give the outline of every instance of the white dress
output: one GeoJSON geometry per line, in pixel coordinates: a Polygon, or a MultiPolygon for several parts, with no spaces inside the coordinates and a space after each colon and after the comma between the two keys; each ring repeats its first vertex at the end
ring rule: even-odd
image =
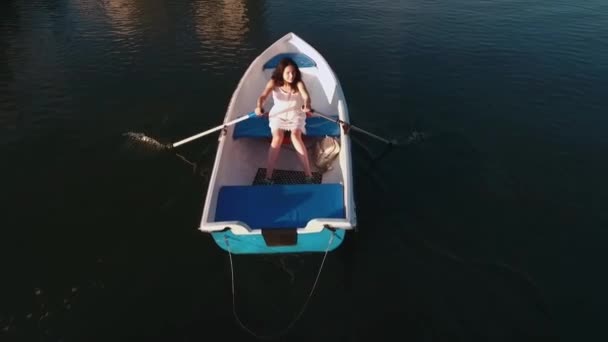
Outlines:
{"type": "Polygon", "coordinates": [[[306,115],[302,110],[303,100],[299,91],[297,94],[292,92],[288,93],[279,87],[274,87],[272,92],[274,104],[269,113],[269,125],[272,132],[278,129],[290,131],[297,129],[301,130],[303,134],[306,134],[305,126],[306,124],[306,115]]]}

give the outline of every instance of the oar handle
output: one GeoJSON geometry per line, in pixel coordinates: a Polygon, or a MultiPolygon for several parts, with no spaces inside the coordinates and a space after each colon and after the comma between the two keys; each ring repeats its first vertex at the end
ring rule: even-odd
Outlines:
{"type": "Polygon", "coordinates": [[[367,131],[355,126],[340,119],[336,119],[325,114],[319,112],[311,108],[311,112],[315,115],[322,117],[326,119],[337,123],[341,125],[345,128],[345,131],[348,131],[349,129],[353,129],[360,132],[368,135],[374,138],[391,145],[393,144],[393,142],[367,131]]]}
{"type": "Polygon", "coordinates": [[[255,117],[256,115],[254,112],[249,114],[245,115],[231,121],[225,123],[216,127],[210,129],[193,136],[174,143],[173,142],[172,147],[177,147],[181,145],[209,134],[235,124],[242,121],[255,117]]]}

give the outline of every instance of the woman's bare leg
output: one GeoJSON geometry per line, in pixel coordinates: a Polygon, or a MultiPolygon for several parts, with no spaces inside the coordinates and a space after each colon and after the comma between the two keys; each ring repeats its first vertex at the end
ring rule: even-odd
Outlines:
{"type": "Polygon", "coordinates": [[[272,141],[270,147],[268,151],[267,165],[266,176],[267,179],[271,179],[272,177],[276,162],[278,158],[281,147],[284,137],[284,131],[279,129],[272,131],[272,141]]]}
{"type": "Polygon", "coordinates": [[[307,150],[305,145],[302,139],[302,131],[298,129],[291,131],[291,140],[301,162],[306,176],[311,177],[312,175],[309,162],[307,150]]]}

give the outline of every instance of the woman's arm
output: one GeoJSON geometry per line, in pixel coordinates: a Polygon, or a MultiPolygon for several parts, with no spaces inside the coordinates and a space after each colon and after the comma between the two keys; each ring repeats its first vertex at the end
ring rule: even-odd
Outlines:
{"type": "Polygon", "coordinates": [[[267,83],[265,88],[260,96],[257,101],[255,111],[257,115],[261,115],[264,113],[263,109],[263,105],[266,99],[272,90],[274,86],[274,80],[270,79],[267,83]]]}
{"type": "Polygon", "coordinates": [[[308,92],[306,87],[303,81],[298,82],[298,88],[300,92],[304,102],[304,106],[303,111],[308,113],[311,109],[311,99],[308,92]]]}

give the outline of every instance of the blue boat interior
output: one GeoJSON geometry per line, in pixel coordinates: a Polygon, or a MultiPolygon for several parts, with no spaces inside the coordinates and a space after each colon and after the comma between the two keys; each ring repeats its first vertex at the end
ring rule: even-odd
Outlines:
{"type": "Polygon", "coordinates": [[[263,65],[263,69],[272,69],[276,68],[279,63],[282,59],[287,57],[292,59],[296,64],[300,68],[316,67],[316,62],[305,54],[297,52],[299,53],[282,53],[275,56],[269,60],[263,65]]]}
{"type": "Polygon", "coordinates": [[[325,184],[272,185],[268,186],[261,185],[245,186],[222,186],[219,191],[215,215],[215,221],[240,221],[245,223],[252,229],[283,229],[304,227],[313,218],[345,218],[345,211],[342,184],[325,184]]]}
{"type": "MultiPolygon", "coordinates": [[[[256,138],[270,138],[272,135],[270,130],[268,117],[264,116],[260,117],[257,116],[250,119],[242,121],[236,124],[233,133],[233,138],[236,139],[245,137],[256,138]]],[[[340,128],[337,123],[318,116],[314,116],[306,118],[306,136],[313,137],[320,137],[327,136],[340,137],[340,128]]],[[[338,119],[337,114],[333,118],[338,119]]]]}

